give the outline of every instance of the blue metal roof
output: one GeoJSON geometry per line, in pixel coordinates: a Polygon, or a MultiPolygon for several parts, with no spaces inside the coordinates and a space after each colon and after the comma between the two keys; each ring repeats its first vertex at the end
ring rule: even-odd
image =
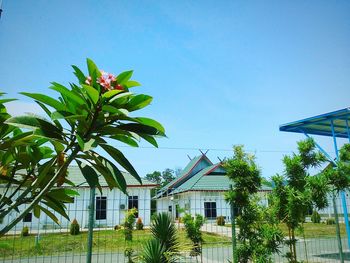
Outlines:
{"type": "Polygon", "coordinates": [[[332,122],[334,129],[334,136],[341,138],[350,138],[350,108],[346,108],[340,110],[308,118],[281,125],[279,129],[281,131],[308,134],[327,136],[333,137],[332,128],[332,122]]]}

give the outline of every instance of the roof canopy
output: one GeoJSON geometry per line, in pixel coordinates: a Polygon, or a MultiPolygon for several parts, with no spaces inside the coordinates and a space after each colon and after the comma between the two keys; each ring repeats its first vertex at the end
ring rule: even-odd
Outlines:
{"type": "Polygon", "coordinates": [[[332,129],[332,121],[334,128],[334,133],[335,137],[344,138],[350,138],[350,108],[347,108],[340,110],[316,116],[293,122],[286,124],[280,126],[280,131],[309,134],[327,136],[333,136],[332,129]]]}

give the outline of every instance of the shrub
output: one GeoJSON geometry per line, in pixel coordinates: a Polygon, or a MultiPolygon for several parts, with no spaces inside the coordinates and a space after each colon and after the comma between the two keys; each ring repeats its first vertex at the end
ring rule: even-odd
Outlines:
{"type": "Polygon", "coordinates": [[[327,226],[328,225],[332,225],[335,224],[335,219],[333,218],[327,218],[326,221],[327,226]]]}
{"type": "Polygon", "coordinates": [[[139,230],[143,230],[144,225],[141,218],[139,217],[136,222],[136,229],[139,230]]]}
{"type": "Polygon", "coordinates": [[[195,219],[190,216],[192,215],[188,214],[184,214],[186,215],[183,218],[183,220],[187,236],[192,242],[193,246],[190,253],[190,256],[197,256],[201,254],[202,252],[202,248],[201,250],[203,239],[201,230],[200,230],[204,223],[204,219],[202,215],[198,214],[195,215],[195,219]]]}
{"type": "Polygon", "coordinates": [[[321,219],[321,217],[318,212],[314,210],[311,216],[311,221],[314,223],[320,223],[321,219]]]}
{"type": "Polygon", "coordinates": [[[115,225],[114,228],[114,230],[118,230],[122,228],[121,227],[120,225],[115,225]]]}
{"type": "Polygon", "coordinates": [[[127,263],[134,263],[133,258],[134,254],[134,250],[131,248],[129,247],[125,249],[124,254],[124,255],[127,259],[127,263]]]}
{"type": "Polygon", "coordinates": [[[22,229],[21,234],[22,237],[29,236],[29,227],[28,226],[24,226],[22,229]]]}
{"type": "Polygon", "coordinates": [[[217,216],[216,222],[218,226],[224,226],[225,224],[225,220],[224,216],[219,216],[218,218],[217,216]]]}
{"type": "Polygon", "coordinates": [[[138,211],[134,208],[127,211],[124,223],[124,229],[125,241],[132,241],[132,232],[134,227],[135,221],[135,215],[137,212],[138,211]]]}
{"type": "Polygon", "coordinates": [[[73,235],[78,235],[80,232],[80,227],[76,219],[74,219],[71,224],[70,227],[70,234],[73,235]]]}

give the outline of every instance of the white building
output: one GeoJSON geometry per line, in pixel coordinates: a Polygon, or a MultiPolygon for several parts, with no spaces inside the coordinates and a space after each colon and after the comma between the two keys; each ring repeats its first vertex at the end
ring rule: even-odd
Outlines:
{"type": "MultiPolygon", "coordinates": [[[[158,192],[155,198],[157,202],[157,212],[170,212],[174,218],[181,217],[185,211],[193,216],[196,214],[201,214],[208,220],[213,220],[220,216],[224,216],[226,220],[230,220],[230,206],[224,199],[224,193],[228,191],[232,183],[226,175],[226,172],[220,163],[214,165],[203,153],[203,155],[193,158],[177,178],[161,189],[158,192]]],[[[267,205],[267,195],[272,189],[264,185],[259,192],[262,204],[267,205]]]]}
{"type": "MultiPolygon", "coordinates": [[[[127,184],[127,190],[128,196],[117,188],[110,190],[102,176],[99,177],[102,193],[96,188],[95,201],[94,227],[113,227],[122,224],[127,210],[135,207],[138,211],[137,217],[140,217],[145,225],[150,225],[151,209],[151,189],[158,185],[143,179],[142,185],[133,177],[128,173],[122,171],[127,184]]],[[[67,213],[70,219],[70,221],[55,212],[51,210],[60,221],[60,225],[55,224],[52,219],[42,212],[39,218],[34,217],[33,213],[29,213],[22,221],[16,225],[15,230],[21,230],[24,226],[28,226],[31,230],[38,229],[51,229],[68,228],[71,220],[76,219],[82,228],[88,228],[88,222],[90,189],[83,176],[78,166],[72,166],[68,168],[69,174],[69,178],[77,187],[73,188],[69,186],[63,186],[77,191],[80,194],[74,198],[74,202],[66,204],[67,208],[67,213]]],[[[0,222],[1,228],[10,222],[16,217],[17,213],[13,211],[0,222]]],[[[2,191],[0,186],[0,192],[2,191]]]]}

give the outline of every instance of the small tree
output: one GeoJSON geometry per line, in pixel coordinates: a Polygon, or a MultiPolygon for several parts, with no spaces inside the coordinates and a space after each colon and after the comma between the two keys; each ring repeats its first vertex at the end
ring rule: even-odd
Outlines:
{"type": "Polygon", "coordinates": [[[29,227],[28,226],[24,226],[22,229],[21,234],[22,238],[23,237],[29,236],[29,227]]]}
{"type": "Polygon", "coordinates": [[[136,208],[131,208],[133,209],[128,210],[125,217],[124,224],[124,229],[125,241],[132,241],[133,235],[132,237],[132,233],[134,226],[136,220],[135,215],[137,212],[136,208]]]}
{"type": "Polygon", "coordinates": [[[191,214],[186,213],[184,217],[183,216],[183,221],[185,228],[187,237],[192,241],[193,245],[190,255],[194,257],[201,255],[202,251],[202,247],[203,239],[201,230],[200,230],[204,223],[204,219],[202,215],[198,214],[195,215],[195,219],[192,218],[191,214]]]}
{"type": "Polygon", "coordinates": [[[233,206],[239,209],[240,213],[237,217],[237,224],[240,230],[238,236],[239,244],[234,252],[234,257],[235,261],[245,263],[250,261],[257,262],[272,262],[271,257],[272,253],[276,253],[281,243],[282,237],[282,233],[276,226],[275,220],[269,219],[269,214],[263,207],[258,204],[258,200],[256,194],[261,186],[262,180],[259,169],[255,161],[255,156],[244,153],[243,146],[238,145],[233,148],[234,152],[233,157],[228,159],[224,162],[224,166],[227,172],[227,175],[231,180],[233,184],[232,189],[225,194],[225,199],[233,206]]]}
{"type": "Polygon", "coordinates": [[[317,211],[315,210],[314,210],[311,216],[311,222],[316,223],[320,223],[321,221],[321,217],[317,211]]]}
{"type": "Polygon", "coordinates": [[[288,239],[286,242],[289,248],[289,252],[285,255],[289,262],[297,263],[297,259],[295,230],[299,227],[301,227],[310,208],[313,207],[317,209],[321,209],[327,206],[327,195],[329,188],[327,178],[321,173],[316,176],[311,176],[308,171],[311,168],[317,168],[325,161],[325,157],[320,152],[316,151],[315,143],[311,138],[303,141],[298,142],[298,153],[283,158],[285,169],[283,176],[278,175],[273,177],[275,185],[271,199],[275,214],[277,219],[286,224],[288,228],[288,239]]]}

